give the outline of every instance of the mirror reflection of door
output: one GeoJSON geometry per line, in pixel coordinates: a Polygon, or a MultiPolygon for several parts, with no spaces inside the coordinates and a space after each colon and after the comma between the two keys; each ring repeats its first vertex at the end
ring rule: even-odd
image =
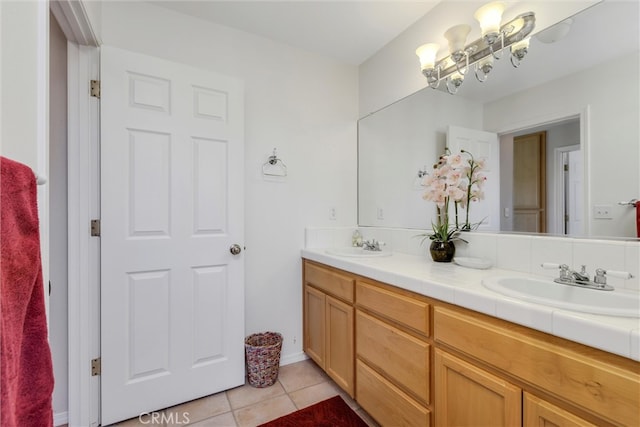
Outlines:
{"type": "Polygon", "coordinates": [[[583,158],[579,144],[558,149],[561,157],[563,182],[562,189],[564,193],[562,197],[563,202],[563,234],[575,236],[583,235],[583,190],[584,186],[583,181],[583,158]]]}
{"type": "Polygon", "coordinates": [[[538,132],[531,134],[514,137],[513,158],[514,179],[513,196],[513,231],[546,233],[546,132],[538,132]]]}

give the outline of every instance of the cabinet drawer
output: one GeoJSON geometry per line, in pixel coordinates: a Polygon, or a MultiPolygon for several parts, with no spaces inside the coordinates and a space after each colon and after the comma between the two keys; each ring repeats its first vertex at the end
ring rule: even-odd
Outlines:
{"type": "Polygon", "coordinates": [[[430,307],[428,303],[364,282],[358,281],[356,287],[356,301],[359,306],[365,308],[410,328],[426,336],[429,336],[429,314],[430,307]]]}
{"type": "Polygon", "coordinates": [[[357,360],[356,398],[361,407],[381,425],[398,427],[403,426],[430,427],[430,411],[418,403],[409,396],[389,382],[360,360],[357,360]]]}
{"type": "Polygon", "coordinates": [[[597,426],[581,418],[535,396],[525,392],[523,408],[524,408],[523,427],[548,426],[577,427],[595,427],[597,426]]]}
{"type": "Polygon", "coordinates": [[[561,399],[578,405],[600,417],[625,425],[637,425],[640,396],[640,374],[637,363],[587,348],[574,343],[530,331],[515,325],[507,327],[502,322],[478,315],[469,315],[437,306],[434,318],[434,335],[437,342],[446,344],[487,363],[511,375],[543,389],[561,399]]]}
{"type": "Polygon", "coordinates": [[[327,293],[351,303],[354,301],[354,284],[355,280],[349,276],[336,271],[307,262],[305,262],[305,268],[304,272],[305,282],[327,293]]]}
{"type": "Polygon", "coordinates": [[[363,358],[370,366],[375,366],[377,370],[382,372],[398,386],[411,394],[424,404],[429,404],[430,390],[429,372],[430,362],[430,345],[387,324],[358,310],[356,310],[356,324],[357,336],[356,345],[358,357],[363,358]]]}

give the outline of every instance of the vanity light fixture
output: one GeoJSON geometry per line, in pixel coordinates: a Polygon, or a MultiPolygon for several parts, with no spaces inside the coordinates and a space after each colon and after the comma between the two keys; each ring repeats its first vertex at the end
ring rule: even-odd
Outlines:
{"type": "Polygon", "coordinates": [[[468,44],[466,39],[471,30],[470,26],[463,24],[449,28],[444,35],[448,42],[449,54],[440,60],[436,59],[439,48],[438,44],[432,43],[425,44],[417,48],[416,53],[420,60],[422,74],[426,77],[428,85],[435,90],[443,79],[448,92],[454,95],[462,84],[467,73],[471,66],[478,81],[484,82],[493,68],[494,60],[499,60],[507,48],[513,66],[517,68],[528,52],[529,44],[528,35],[533,31],[535,24],[535,14],[531,12],[521,14],[501,27],[501,21],[504,8],[504,2],[493,2],[480,7],[474,14],[480,25],[482,37],[468,44]]]}

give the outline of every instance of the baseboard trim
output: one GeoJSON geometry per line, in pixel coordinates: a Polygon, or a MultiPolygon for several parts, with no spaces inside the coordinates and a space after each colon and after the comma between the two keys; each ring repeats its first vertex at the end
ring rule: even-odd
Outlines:
{"type": "Polygon", "coordinates": [[[281,357],[280,364],[280,366],[284,366],[290,364],[298,362],[305,360],[309,358],[304,352],[300,352],[298,353],[290,354],[283,357],[281,357]]]}
{"type": "Polygon", "coordinates": [[[59,413],[54,413],[53,418],[53,425],[56,426],[60,426],[68,424],[69,416],[68,412],[57,412],[59,413]]]}

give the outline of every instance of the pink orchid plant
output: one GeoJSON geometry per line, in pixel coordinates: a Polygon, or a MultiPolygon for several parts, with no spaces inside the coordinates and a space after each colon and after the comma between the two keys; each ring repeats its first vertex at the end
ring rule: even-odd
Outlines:
{"type": "Polygon", "coordinates": [[[456,154],[451,154],[449,150],[445,148],[445,153],[434,166],[433,171],[424,178],[423,185],[426,189],[422,199],[435,202],[437,209],[436,223],[432,223],[433,233],[428,237],[432,240],[445,242],[458,239],[460,230],[470,230],[474,227],[469,221],[470,202],[484,199],[483,186],[486,178],[481,172],[485,165],[484,159],[476,160],[470,152],[463,150],[456,154]],[[460,227],[458,217],[458,206],[466,210],[465,223],[460,227]],[[455,218],[455,226],[449,223],[449,209],[452,202],[454,206],[455,218]]]}

